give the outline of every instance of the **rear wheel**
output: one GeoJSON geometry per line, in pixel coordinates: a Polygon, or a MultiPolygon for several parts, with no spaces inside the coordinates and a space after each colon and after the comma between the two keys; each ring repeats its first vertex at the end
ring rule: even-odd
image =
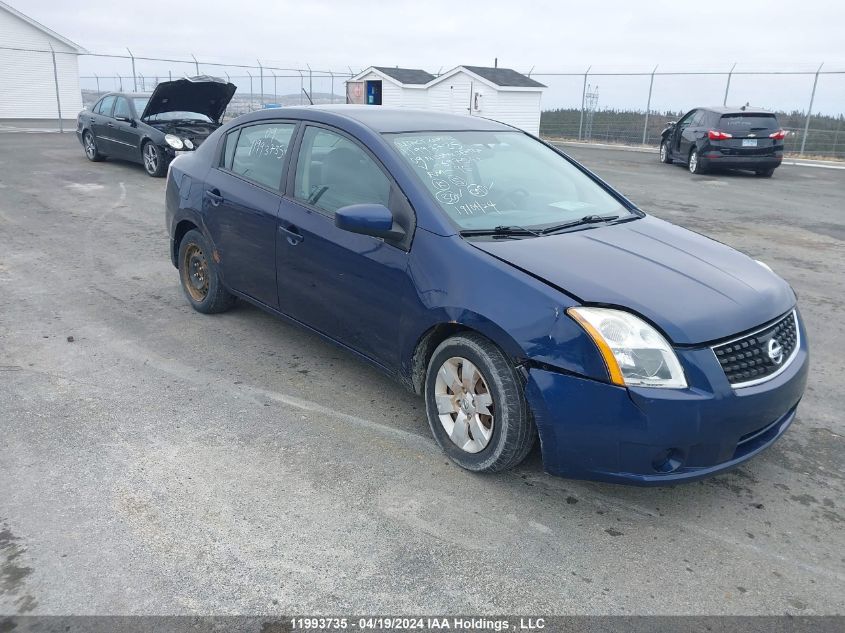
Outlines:
{"type": "Polygon", "coordinates": [[[161,149],[151,141],[147,141],[143,146],[142,151],[143,164],[146,172],[153,177],[162,177],[165,173],[167,169],[167,160],[161,149]]]}
{"type": "Polygon", "coordinates": [[[97,146],[96,141],[93,135],[90,131],[86,130],[83,134],[83,145],[86,156],[91,162],[98,162],[103,160],[106,156],[100,153],[97,146]]]}
{"type": "Polygon", "coordinates": [[[426,412],[433,435],[447,456],[460,466],[473,472],[496,472],[510,469],[523,461],[533,446],[536,430],[523,393],[522,383],[516,370],[502,351],[487,339],[475,333],[453,336],[437,346],[429,362],[425,386],[426,412]]]}
{"type": "Polygon", "coordinates": [[[698,175],[705,172],[705,168],[700,159],[699,154],[697,149],[693,148],[689,155],[688,166],[690,173],[698,175]]]}
{"type": "Polygon", "coordinates": [[[192,307],[198,311],[207,314],[224,312],[234,304],[235,298],[222,285],[217,267],[212,256],[212,249],[207,241],[200,231],[195,229],[187,232],[180,243],[178,261],[181,285],[185,295],[192,307]]]}
{"type": "Polygon", "coordinates": [[[770,168],[768,169],[756,170],[755,173],[758,177],[770,178],[773,174],[775,170],[774,168],[770,168]]]}
{"type": "Polygon", "coordinates": [[[670,156],[669,145],[669,140],[663,140],[660,146],[659,154],[660,162],[666,164],[670,164],[673,162],[670,156]]]}

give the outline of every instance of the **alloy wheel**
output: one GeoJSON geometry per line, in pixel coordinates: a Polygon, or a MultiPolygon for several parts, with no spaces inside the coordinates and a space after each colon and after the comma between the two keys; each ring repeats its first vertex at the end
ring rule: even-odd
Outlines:
{"type": "Polygon", "coordinates": [[[96,148],[93,137],[90,132],[86,132],[83,139],[84,143],[84,148],[86,155],[89,159],[93,159],[96,155],[96,148]]]}
{"type": "Polygon", "coordinates": [[[151,143],[147,143],[144,148],[144,165],[148,173],[153,174],[157,172],[159,161],[159,156],[156,147],[151,143]]]}
{"type": "Polygon", "coordinates": [[[661,143],[660,150],[660,158],[661,162],[665,162],[667,153],[666,143],[664,142],[665,143],[661,143]]]}
{"type": "Polygon", "coordinates": [[[485,378],[473,363],[462,357],[453,357],[446,360],[438,371],[434,391],[439,420],[451,441],[457,446],[467,453],[478,453],[488,446],[493,434],[495,410],[493,400],[485,378]]]}
{"type": "Polygon", "coordinates": [[[689,171],[692,173],[696,173],[698,166],[698,155],[696,151],[693,151],[690,156],[689,163],[689,171]]]}

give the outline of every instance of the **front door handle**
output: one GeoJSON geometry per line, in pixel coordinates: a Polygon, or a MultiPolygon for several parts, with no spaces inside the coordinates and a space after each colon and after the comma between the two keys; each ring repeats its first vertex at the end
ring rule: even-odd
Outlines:
{"type": "Polygon", "coordinates": [[[210,201],[213,207],[219,206],[223,201],[223,197],[220,193],[218,189],[214,188],[216,189],[206,190],[205,195],[210,201]]]}
{"type": "Polygon", "coordinates": [[[295,227],[288,229],[280,225],[279,226],[279,231],[287,237],[287,241],[292,245],[296,245],[300,243],[304,238],[300,233],[296,232],[295,227]]]}

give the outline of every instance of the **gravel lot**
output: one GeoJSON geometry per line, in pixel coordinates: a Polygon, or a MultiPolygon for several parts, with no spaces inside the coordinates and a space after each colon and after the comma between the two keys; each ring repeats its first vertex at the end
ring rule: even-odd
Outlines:
{"type": "Polygon", "coordinates": [[[516,473],[476,476],[451,465],[430,438],[421,400],[337,348],[247,305],[211,318],[188,308],[169,260],[163,212],[164,181],[148,178],[140,166],[117,162],[88,163],[74,135],[0,133],[0,614],[305,613],[309,612],[583,614],[828,614],[845,613],[845,402],[842,327],[845,278],[845,171],[784,165],[770,181],[733,173],[693,177],[680,167],[659,165],[654,154],[582,147],[568,149],[649,212],[714,237],[769,263],[796,288],[811,337],[813,364],[808,391],[792,430],[771,450],[732,473],[678,488],[642,489],[556,479],[543,473],[537,452],[516,473]]]}

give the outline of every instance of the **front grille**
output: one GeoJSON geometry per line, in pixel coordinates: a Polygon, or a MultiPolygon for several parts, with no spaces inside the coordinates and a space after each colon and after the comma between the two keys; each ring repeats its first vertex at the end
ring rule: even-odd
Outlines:
{"type": "Polygon", "coordinates": [[[712,348],[726,376],[733,387],[749,386],[765,380],[782,371],[792,360],[799,345],[800,336],[797,324],[797,316],[794,310],[774,323],[752,333],[712,348]]]}

